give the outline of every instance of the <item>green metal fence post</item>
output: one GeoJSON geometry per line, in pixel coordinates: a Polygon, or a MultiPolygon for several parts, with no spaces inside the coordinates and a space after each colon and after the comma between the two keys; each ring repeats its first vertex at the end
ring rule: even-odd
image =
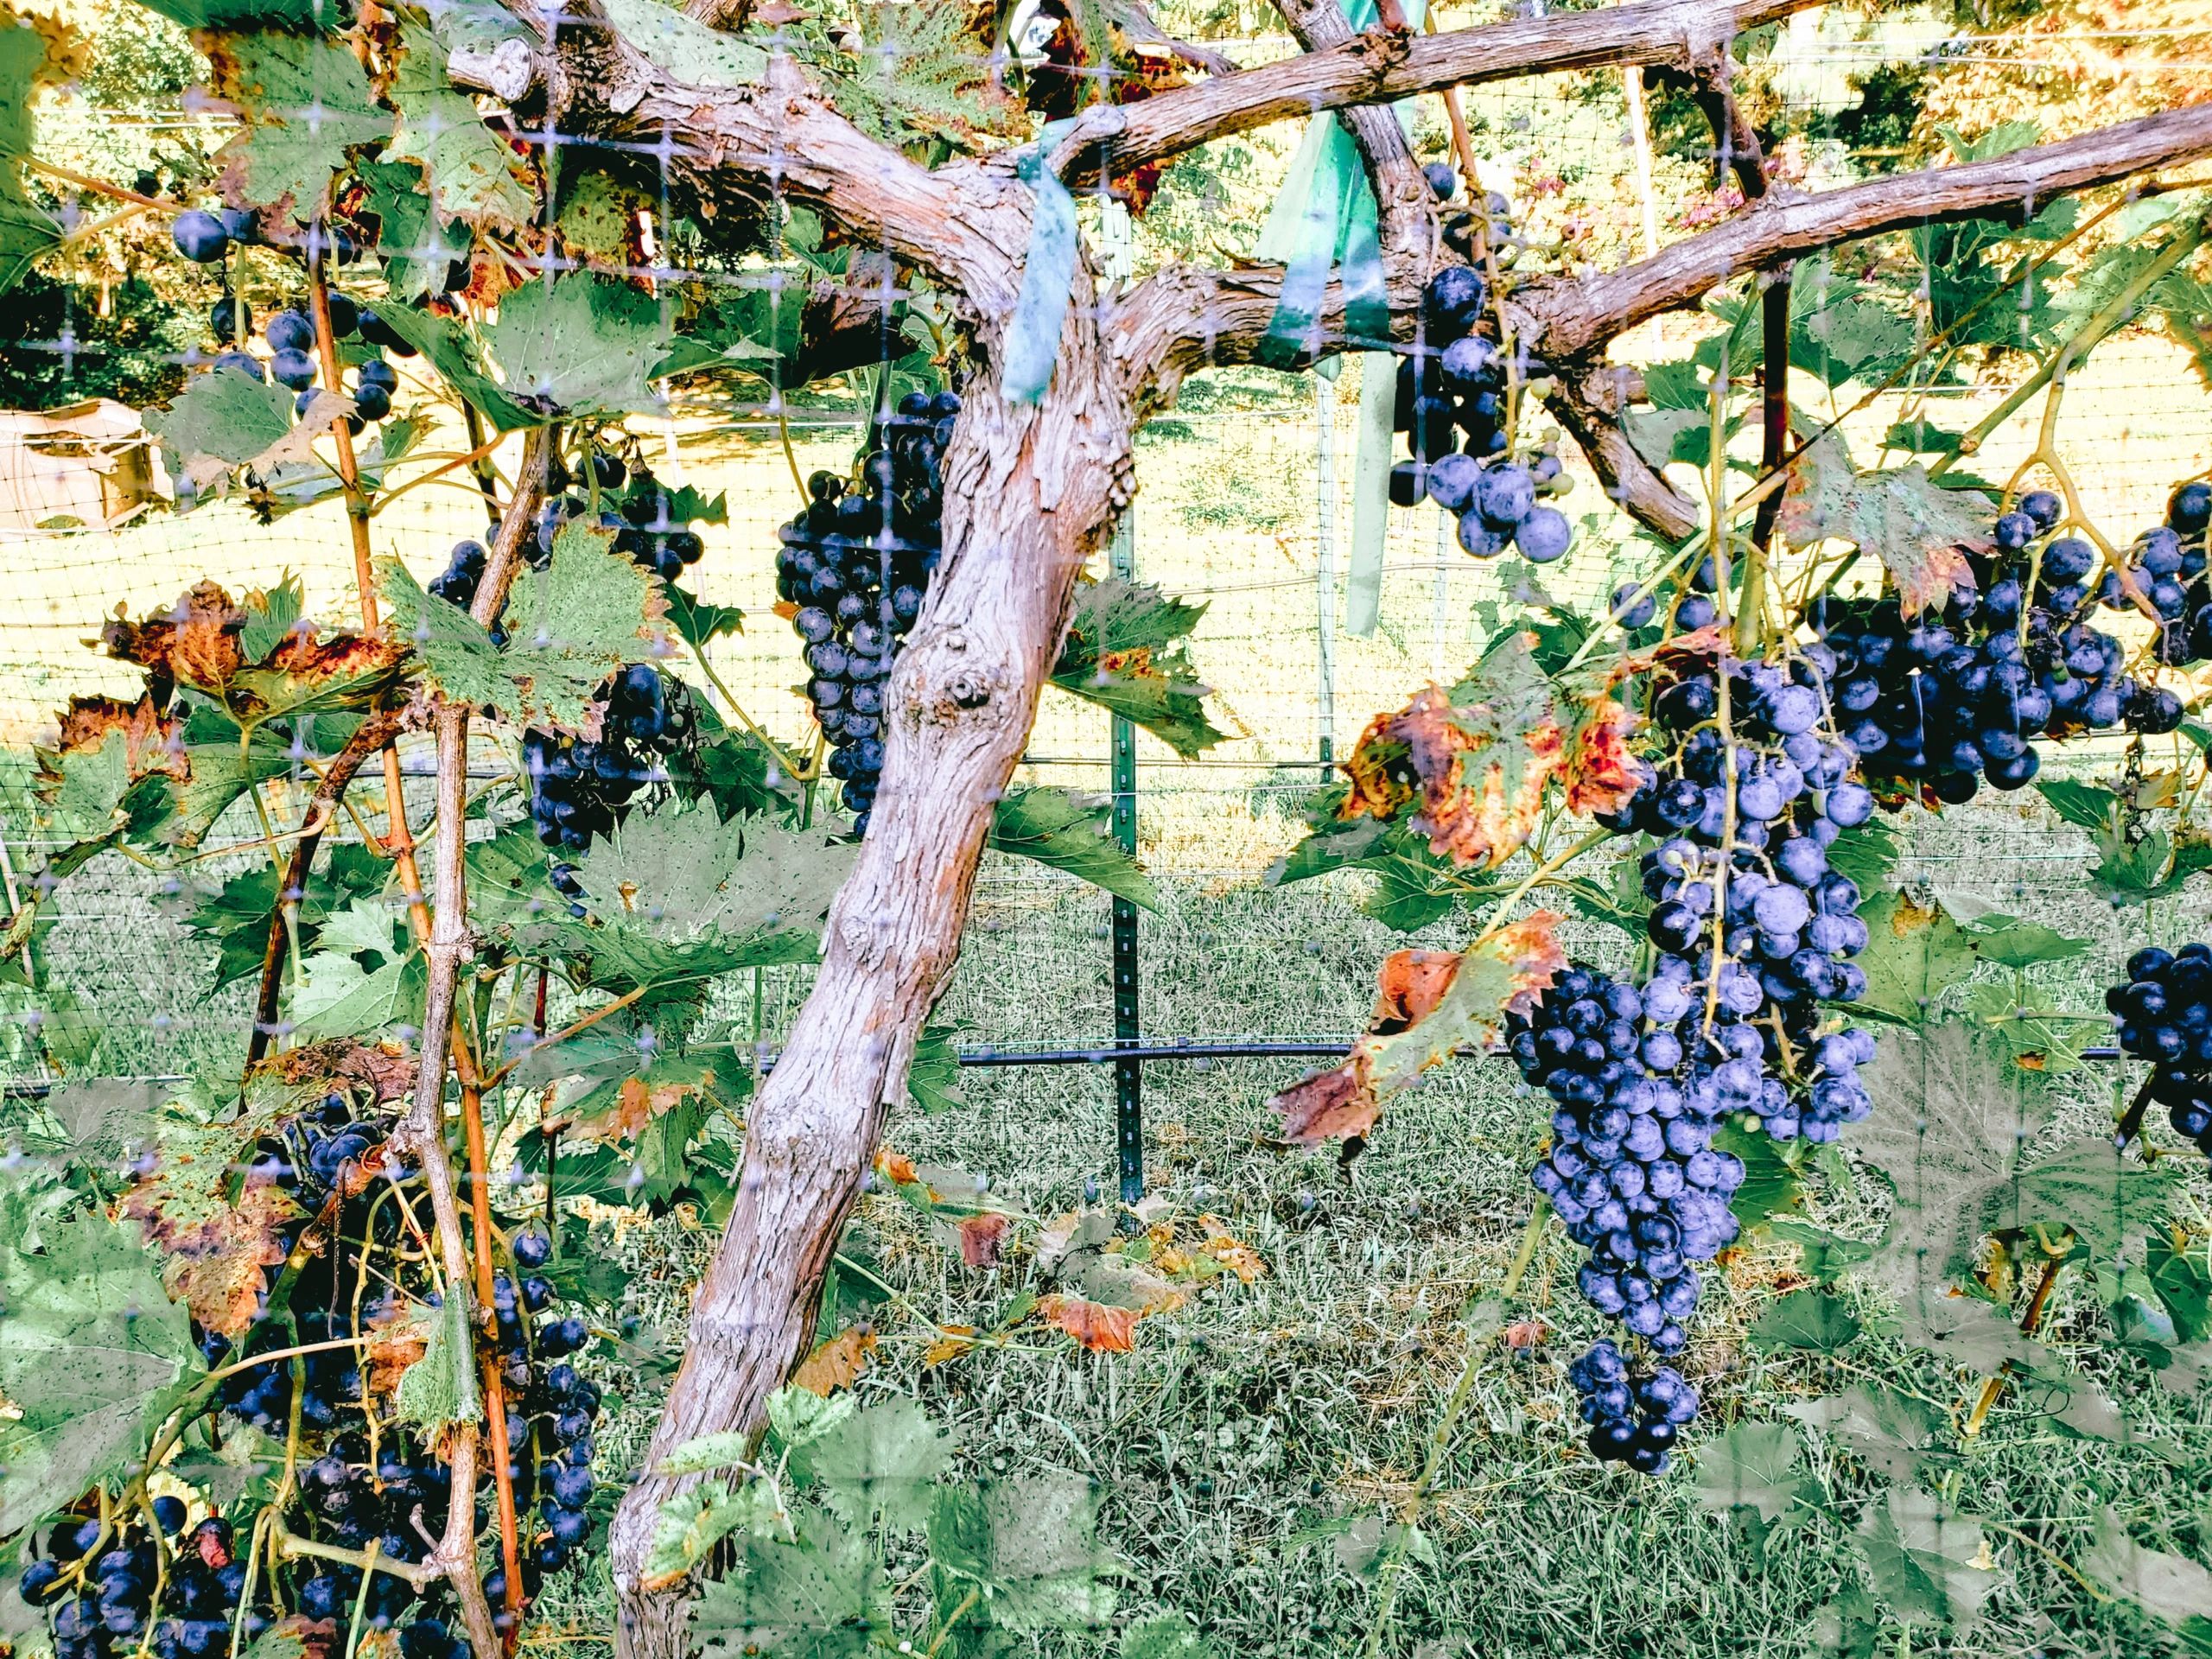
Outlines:
{"type": "MultiPolygon", "coordinates": [[[[1111,921],[1115,1030],[1116,1047],[1135,1047],[1141,1035],[1139,1005],[1138,914],[1135,904],[1117,896],[1112,899],[1111,921]]],[[[1121,1201],[1134,1205],[1145,1195],[1141,1110],[1142,1062],[1134,1057],[1116,1060],[1116,1137],[1121,1201]]],[[[1111,721],[1112,829],[1123,850],[1134,854],[1136,847],[1136,766],[1135,728],[1129,720],[1116,715],[1111,721]]],[[[1111,547],[1113,573],[1124,578],[1135,576],[1134,509],[1123,515],[1111,547]]]]}

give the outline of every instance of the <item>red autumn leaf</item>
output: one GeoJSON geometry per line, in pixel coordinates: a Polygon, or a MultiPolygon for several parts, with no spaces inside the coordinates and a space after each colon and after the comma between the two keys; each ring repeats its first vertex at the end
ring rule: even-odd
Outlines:
{"type": "Polygon", "coordinates": [[[1270,1103],[1282,1117],[1284,1138],[1300,1146],[1315,1146],[1332,1138],[1365,1137],[1376,1121],[1382,1106],[1367,1081],[1368,1058],[1356,1048],[1353,1057],[1337,1068],[1312,1074],[1278,1094],[1270,1103]]]}
{"type": "Polygon", "coordinates": [[[1490,1041],[1506,1012],[1526,1012],[1567,962],[1556,933],[1561,917],[1541,910],[1484,936],[1465,953],[1409,950],[1395,953],[1383,963],[1373,1023],[1342,1065],[1306,1077],[1269,1103],[1282,1116],[1286,1139],[1308,1147],[1335,1137],[1366,1136],[1389,1096],[1409,1085],[1424,1071],[1462,1048],[1490,1041]]]}
{"type": "Polygon", "coordinates": [[[1647,767],[1629,749],[1626,740],[1635,722],[1628,709],[1607,697],[1589,706],[1569,745],[1565,768],[1566,799],[1569,811],[1582,817],[1617,812],[1649,777],[1647,767]]]}
{"type": "Polygon", "coordinates": [[[1141,1313],[1139,1309],[1114,1306],[1066,1294],[1052,1294],[1039,1299],[1038,1315],[1074,1338],[1081,1347],[1094,1352],[1133,1352],[1135,1327],[1141,1313]]]}
{"type": "Polygon", "coordinates": [[[963,1217],[957,1224],[963,1264],[971,1268],[986,1269],[998,1267],[1004,1240],[1011,1227],[1011,1217],[1001,1212],[987,1212],[963,1217]]]}
{"type": "Polygon", "coordinates": [[[225,589],[210,580],[195,585],[169,612],[149,614],[133,624],[118,604],[116,619],[104,627],[102,639],[111,655],[136,663],[157,675],[182,683],[209,689],[222,687],[243,664],[238,637],[248,617],[233,605],[225,589]]]}

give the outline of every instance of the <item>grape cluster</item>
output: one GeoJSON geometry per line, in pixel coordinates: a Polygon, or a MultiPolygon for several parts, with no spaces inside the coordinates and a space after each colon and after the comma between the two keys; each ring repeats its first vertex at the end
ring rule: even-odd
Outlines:
{"type": "Polygon", "coordinates": [[[2159,662],[2176,667],[2212,658],[2212,578],[2207,575],[2206,525],[2212,521],[2212,485],[2197,482],[2183,486],[2171,495],[2164,523],[2139,537],[2131,551],[2126,583],[2115,573],[2107,573],[2098,596],[2108,607],[2133,613],[2138,608],[2130,588],[2148,601],[2158,617],[2158,633],[2153,649],[2159,662]]]}
{"type": "Polygon", "coordinates": [[[1872,1039],[1861,1033],[1819,1033],[1821,1003],[1857,1001],[1866,992],[1865,973],[1851,960],[1868,942],[1856,884],[1829,868],[1827,850],[1844,830],[1866,823],[1874,807],[1871,792],[1855,779],[1853,747],[1818,735],[1823,662],[1817,646],[1786,667],[1720,658],[1676,674],[1656,697],[1653,714],[1675,747],[1611,823],[1662,838],[1642,859],[1648,936],[1660,953],[1645,996],[1660,1020],[1675,1020],[1690,1058],[1690,1096],[1714,1090],[1719,1109],[1751,1111],[1774,1137],[1829,1141],[1872,1109],[1856,1071],[1872,1058],[1872,1039]],[[1732,747],[1718,722],[1726,689],[1732,747]]]}
{"type": "Polygon", "coordinates": [[[1587,1443],[1600,1461],[1624,1461],[1637,1471],[1654,1475],[1665,1472],[1679,1429],[1694,1420],[1700,1404],[1695,1389],[1671,1367],[1661,1366],[1644,1376],[1635,1376],[1614,1343],[1601,1339],[1567,1368],[1569,1379],[1581,1400],[1581,1414],[1591,1427],[1587,1443]]]}
{"type": "MultiPolygon", "coordinates": [[[[215,1407],[287,1443],[297,1427],[298,1472],[283,1523],[296,1536],[406,1564],[423,1561],[443,1526],[452,1494],[450,1469],[422,1435],[382,1413],[363,1385],[363,1365],[410,1328],[402,1207],[388,1198],[422,1178],[389,1147],[390,1119],[334,1093],[283,1122],[256,1147],[245,1166],[248,1185],[274,1184],[293,1194],[302,1214],[277,1230],[286,1256],[281,1294],[236,1342],[195,1326],[195,1338],[210,1367],[229,1370],[216,1384],[215,1407]]],[[[121,1659],[149,1649],[161,1659],[213,1659],[232,1650],[233,1629],[246,1645],[285,1611],[344,1630],[357,1609],[366,1629],[394,1630],[405,1659],[466,1659],[467,1645],[447,1624],[448,1591],[346,1561],[307,1555],[256,1573],[221,1516],[191,1521],[187,1503],[168,1494],[101,1517],[65,1514],[21,1573],[23,1599],[48,1611],[57,1659],[121,1659]]],[[[543,1573],[564,1567],[591,1534],[593,1428],[601,1394],[569,1362],[590,1340],[582,1321],[560,1313],[553,1285],[543,1275],[551,1243],[534,1226],[517,1231],[510,1246],[516,1272],[498,1274],[493,1308],[518,1510],[534,1504],[543,1525],[522,1539],[524,1593],[535,1593],[543,1573]]],[[[496,1573],[486,1588],[497,1606],[505,1592],[496,1573]]]]}
{"type": "Polygon", "coordinates": [[[1827,684],[1840,734],[1875,776],[1916,786],[1935,803],[1957,804],[1973,798],[1984,779],[1999,790],[2018,789],[2038,774],[2042,757],[2031,741],[2121,726],[2138,732],[2171,731],[2182,717],[2179,699],[2127,676],[2121,643],[2083,620],[2094,600],[2087,583],[2100,562],[2095,550],[2078,537],[2054,536],[2063,510],[2058,496],[2037,490],[1994,521],[1995,555],[1970,554],[1976,587],[1961,586],[1942,607],[1906,620],[1895,600],[1820,600],[1809,617],[1834,659],[1827,684]]]}
{"type": "Polygon", "coordinates": [[[827,770],[842,783],[844,805],[855,814],[855,833],[865,835],[884,762],[883,716],[885,690],[900,642],[912,628],[940,556],[944,458],[961,405],[956,393],[909,393],[871,423],[855,478],[849,480],[820,471],[809,480],[810,505],[778,531],[777,595],[791,606],[810,675],[805,691],[832,749],[827,770]]]}
{"type": "MultiPolygon", "coordinates": [[[[1603,1315],[1618,1318],[1661,1354],[1680,1353],[1688,1342],[1683,1323],[1695,1308],[1701,1281],[1691,1262],[1708,1260],[1736,1236],[1737,1224],[1726,1201],[1745,1176],[1741,1160],[1710,1147],[1719,1116],[1710,1091],[1696,1097],[1671,1080],[1684,1058],[1681,1038],[1666,1023],[1644,1027],[1650,1007],[1644,992],[1579,964],[1560,976],[1526,1015],[1509,1016],[1507,1045],[1525,1077],[1546,1090],[1554,1102],[1553,1148],[1531,1174],[1573,1240],[1592,1254],[1577,1279],[1582,1295],[1603,1315]]],[[[1672,1005],[1664,991],[1660,1012],[1672,1005]]]]}
{"type": "MultiPolygon", "coordinates": [[[[1567,486],[1556,454],[1544,454],[1528,465],[1506,456],[1509,367],[1486,312],[1487,283],[1472,265],[1453,264],[1439,270],[1423,290],[1421,333],[1398,364],[1394,426],[1408,435],[1408,459],[1394,466],[1389,487],[1394,505],[1411,507],[1426,497],[1458,518],[1459,544],[1473,556],[1490,559],[1512,546],[1534,563],[1549,563],[1567,552],[1573,532],[1564,513],[1538,499],[1567,486]]],[[[1546,372],[1543,364],[1523,353],[1514,366],[1523,381],[1546,372]]],[[[1502,198],[1490,199],[1502,213],[1502,198]]]]}
{"type": "Polygon", "coordinates": [[[2174,951],[2151,946],[2133,953],[2126,965],[2129,982],[2107,991],[2107,1006],[2114,1017],[2120,1044],[2128,1055],[2152,1065],[2147,1096],[2167,1107],[2173,1130],[2212,1158],[2212,946],[2192,942],[2174,951]]]}
{"type": "MultiPolygon", "coordinates": [[[[263,334],[271,353],[266,362],[237,343],[253,328],[252,311],[244,302],[226,295],[212,307],[209,326],[218,340],[230,344],[207,362],[209,367],[238,372],[259,383],[271,380],[296,392],[295,413],[305,414],[321,374],[317,328],[306,309],[283,309],[267,321],[263,334]]],[[[347,423],[353,433],[389,416],[398,382],[396,370],[379,355],[357,365],[354,385],[347,392],[356,406],[347,423]]],[[[327,296],[331,327],[338,339],[358,338],[365,344],[404,358],[416,352],[374,312],[359,307],[345,296],[334,293],[327,296]]]]}
{"type": "Polygon", "coordinates": [[[265,1612],[238,1610],[246,1583],[246,1566],[235,1558],[231,1528],[220,1517],[209,1517],[187,1529],[188,1507],[173,1495],[153,1498],[149,1516],[118,1517],[111,1523],[67,1516],[49,1530],[43,1555],[25,1564],[17,1588],[31,1606],[48,1608],[55,1659],[115,1659],[148,1649],[162,1659],[194,1659],[227,1652],[235,1619],[248,1643],[270,1623],[265,1612]],[[160,1583],[160,1606],[155,1604],[156,1582],[160,1583]]]}
{"type": "MultiPolygon", "coordinates": [[[[523,768],[530,781],[531,817],[542,844],[557,851],[581,851],[594,836],[609,835],[640,789],[668,779],[664,759],[695,734],[697,714],[682,682],[664,677],[650,664],[625,666],[600,687],[593,701],[600,734],[593,739],[535,727],[524,730],[522,741],[523,768]]],[[[571,900],[571,911],[581,916],[582,893],[570,864],[556,858],[550,868],[550,881],[571,900]]]]}

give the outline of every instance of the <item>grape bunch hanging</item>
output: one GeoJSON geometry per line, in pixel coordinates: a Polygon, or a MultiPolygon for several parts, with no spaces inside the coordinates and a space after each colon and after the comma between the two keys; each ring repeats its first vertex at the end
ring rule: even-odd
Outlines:
{"type": "MultiPolygon", "coordinates": [[[[594,737],[532,727],[522,737],[523,771],[529,780],[531,820],[542,844],[557,854],[581,854],[595,836],[609,836],[641,790],[668,780],[667,760],[697,735],[697,712],[686,685],[649,664],[632,664],[611,676],[595,691],[585,724],[594,737]]],[[[592,494],[569,493],[575,479],[557,459],[524,559],[533,570],[550,569],[556,541],[565,525],[594,518],[601,529],[614,531],[613,548],[671,583],[703,556],[704,539],[690,524],[677,519],[676,500],[652,474],[602,450],[587,457],[592,494]]],[[[428,584],[430,594],[465,610],[474,604],[489,555],[481,542],[465,538],[453,548],[447,568],[428,584]]],[[[568,857],[556,857],[548,875],[577,916],[584,913],[582,889],[568,857]]],[[[503,618],[490,629],[495,644],[505,642],[503,618]]]]}
{"type": "MultiPolygon", "coordinates": [[[[203,1659],[246,1647],[279,1619],[305,1620],[303,1631],[393,1630],[405,1659],[463,1659],[467,1651],[442,1580],[421,1586],[373,1563],[421,1564],[445,1528],[452,1473],[423,1428],[404,1416],[389,1376],[423,1352],[421,1329],[441,1294],[424,1277],[410,1214],[426,1206],[421,1174],[389,1145],[390,1120],[335,1092],[278,1124],[249,1157],[244,1179],[289,1194],[297,1211],[276,1234],[287,1261],[272,1282],[264,1273],[262,1313],[235,1341],[195,1325],[195,1336],[216,1380],[208,1408],[265,1433],[293,1477],[257,1521],[195,1510],[173,1493],[92,1514],[81,1503],[50,1528],[19,1575],[23,1600],[45,1611],[57,1659],[203,1659]]],[[[543,1274],[551,1247],[543,1231],[526,1226],[512,1233],[493,1290],[496,1350],[508,1408],[509,1475],[524,1521],[519,1558],[525,1599],[588,1541],[598,1389],[569,1363],[591,1340],[584,1323],[557,1310],[558,1294],[543,1274]]],[[[504,1629],[506,1584],[496,1567],[483,1586],[504,1629]]]]}
{"type": "Polygon", "coordinates": [[[2135,952],[2125,965],[2128,982],[2107,991],[2106,1001],[2113,1018],[2119,1043],[2128,1057],[2151,1064],[2152,1071],[2120,1132],[2121,1142],[2133,1138],[2145,1105],[2152,1100],[2166,1107],[2172,1129],[2212,1159],[2212,946],[2192,942],[2171,951],[2153,945],[2135,952]]]}
{"type": "Polygon", "coordinates": [[[2212,658],[2212,577],[2207,576],[2207,529],[2212,523],[2212,484],[2196,480],[2173,491],[2164,524],[2141,535],[2131,552],[2126,581],[2116,572],[2107,574],[2099,593],[2103,602],[2115,609],[2135,608],[2139,595],[2157,614],[2158,632],[2153,647],[2161,664],[2179,666],[2212,658]]]}
{"type": "MultiPolygon", "coordinates": [[[[2088,587],[2101,561],[2095,548],[2077,536],[2058,534],[2064,505],[2053,493],[2036,490],[1997,518],[1991,531],[1995,553],[1969,555],[1975,582],[1956,589],[1943,606],[1907,619],[1894,598],[1817,601],[1808,616],[1834,658],[1832,697],[1842,735],[1864,759],[1869,776],[1949,805],[1972,799],[1984,781],[2001,791],[2018,789],[2038,775],[2042,757],[2032,740],[2124,728],[2137,734],[2171,731],[2179,723],[2183,708],[2175,695],[2128,676],[2122,642],[2089,625],[2099,593],[2088,587]]],[[[2108,574],[2101,591],[2112,602],[2126,604],[2120,579],[2108,574]]]]}
{"type": "MultiPolygon", "coordinates": [[[[1830,1141],[1872,1109],[1859,1071],[1875,1054],[1868,1033],[1827,1020],[1823,1006],[1857,1001],[1867,987],[1853,957],[1868,943],[1856,884],[1830,868],[1827,852],[1846,829],[1865,823],[1875,806],[1848,744],[1821,735],[1825,660],[1809,652],[1787,667],[1681,648],[1665,657],[1649,711],[1665,748],[1606,827],[1654,838],[1640,865],[1654,963],[1640,987],[1576,964],[1508,1025],[1508,1047],[1524,1076],[1553,1099],[1553,1146],[1531,1178],[1589,1260],[1577,1275],[1582,1297],[1663,1358],[1681,1353],[1701,1287],[1698,1269],[1738,1236],[1729,1199],[1745,1177],[1742,1161],[1713,1143],[1724,1120],[1746,1115],[1777,1140],[1830,1141]]],[[[1696,1394],[1669,1367],[1633,1377],[1611,1343],[1600,1343],[1571,1369],[1595,1454],[1649,1474],[1664,1471],[1677,1431],[1696,1417],[1696,1394]]]]}
{"type": "MultiPolygon", "coordinates": [[[[1420,332],[1398,362],[1393,427],[1407,435],[1409,457],[1393,467],[1389,489],[1393,505],[1411,508],[1425,498],[1456,518],[1460,547],[1474,557],[1490,559],[1513,547],[1533,563],[1551,563],[1570,550],[1573,531],[1564,513],[1540,499],[1567,487],[1557,454],[1546,452],[1527,463],[1512,457],[1509,405],[1512,385],[1546,374],[1546,365],[1520,348],[1510,364],[1489,309],[1490,290],[1481,270],[1472,263],[1449,264],[1436,272],[1422,292],[1420,332]]],[[[1493,194],[1486,199],[1487,227],[1478,226],[1478,213],[1464,208],[1446,219],[1446,245],[1471,260],[1489,248],[1494,259],[1512,243],[1509,203],[1493,194]]],[[[1448,166],[1439,162],[1427,169],[1432,188],[1446,199],[1456,193],[1456,178],[1448,166]]]]}
{"type": "Polygon", "coordinates": [[[831,749],[826,768],[839,782],[857,835],[866,835],[884,762],[883,723],[886,689],[900,643],[912,628],[940,558],[944,456],[961,405],[957,393],[910,393],[871,422],[855,473],[850,479],[820,471],[809,479],[809,506],[779,531],[777,596],[789,607],[810,672],[804,690],[831,749]]]}

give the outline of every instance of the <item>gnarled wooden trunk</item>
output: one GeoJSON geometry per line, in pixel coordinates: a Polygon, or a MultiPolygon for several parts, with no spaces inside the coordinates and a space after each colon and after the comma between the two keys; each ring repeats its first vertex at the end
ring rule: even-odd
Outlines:
{"type": "Polygon", "coordinates": [[[721,1249],[696,1295],[687,1351],[639,1481],[623,1498],[610,1539],[621,1608],[620,1649],[632,1659],[670,1659],[683,1650],[688,1595],[681,1590],[647,1592],[640,1581],[659,1506],[689,1483],[651,1472],[671,1449],[700,1434],[753,1427],[810,1332],[824,1272],[868,1169],[888,1103],[901,1091],[918,1032],[952,971],[981,852],[1000,796],[1026,744],[1041,689],[1054,664],[1077,573],[1128,498],[1129,412],[1104,363],[1094,319],[1078,308],[1063,338],[1055,383],[1043,409],[1008,404],[991,386],[969,386],[946,461],[944,561],[891,680],[884,776],[858,862],[830,912],[818,979],[749,1118],[739,1193],[721,1249]]]}

